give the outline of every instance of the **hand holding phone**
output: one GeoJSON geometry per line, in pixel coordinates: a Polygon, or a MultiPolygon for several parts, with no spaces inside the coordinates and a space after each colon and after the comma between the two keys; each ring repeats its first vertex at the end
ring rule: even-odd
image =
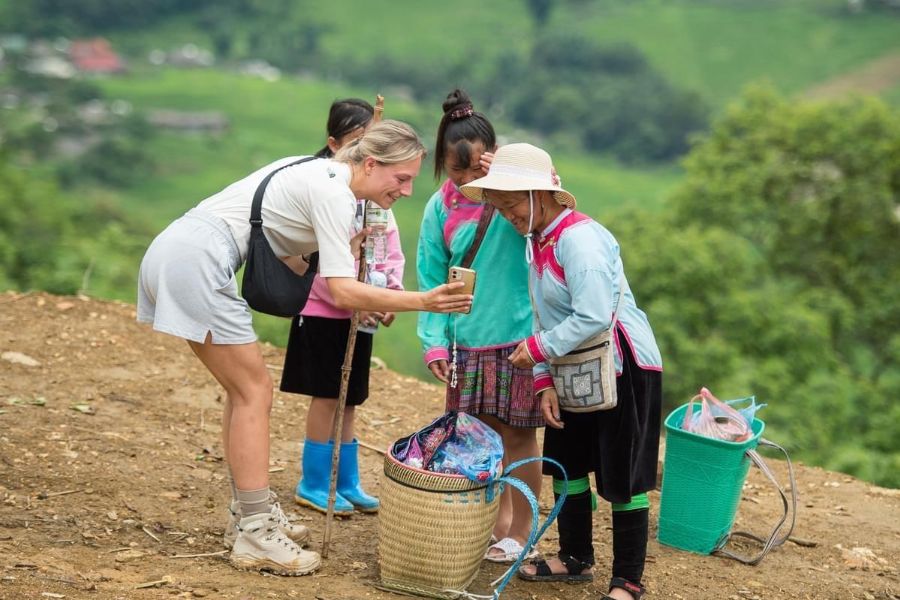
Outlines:
{"type": "MultiPolygon", "coordinates": [[[[448,283],[452,283],[461,281],[466,285],[456,290],[456,293],[461,294],[470,294],[474,296],[476,277],[476,272],[471,269],[454,266],[455,267],[450,267],[448,275],[448,283]]],[[[467,315],[470,311],[464,311],[467,315]]]]}

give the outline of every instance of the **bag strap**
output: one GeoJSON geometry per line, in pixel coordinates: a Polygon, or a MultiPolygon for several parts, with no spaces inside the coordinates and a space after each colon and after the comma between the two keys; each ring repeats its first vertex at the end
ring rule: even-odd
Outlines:
{"type": "Polygon", "coordinates": [[[454,598],[469,600],[499,600],[501,593],[539,539],[540,539],[558,515],[567,496],[568,490],[568,480],[566,472],[563,466],[555,460],[544,457],[531,457],[517,461],[505,468],[501,476],[489,484],[487,490],[487,501],[491,502],[497,496],[503,493],[503,485],[509,485],[521,492],[528,502],[531,510],[531,520],[532,524],[528,538],[521,552],[514,563],[499,577],[489,584],[495,588],[491,595],[484,595],[471,593],[465,590],[457,590],[449,588],[441,590],[454,598]],[[542,525],[539,526],[539,502],[528,485],[520,479],[510,476],[511,472],[521,466],[533,462],[543,462],[555,465],[559,470],[562,477],[563,487],[559,497],[542,525]]]}
{"type": "Polygon", "coordinates": [[[625,283],[624,270],[619,279],[619,292],[616,303],[616,307],[611,321],[610,330],[614,332],[616,324],[617,324],[618,316],[624,294],[624,281],[625,283]]]}
{"type": "Polygon", "coordinates": [[[266,176],[257,187],[252,201],[250,220],[251,228],[261,227],[263,223],[261,216],[261,207],[263,195],[268,184],[274,175],[280,171],[286,168],[321,158],[316,156],[308,156],[277,168],[266,176]]]}
{"type": "MultiPolygon", "coordinates": [[[[532,457],[517,461],[507,467],[499,481],[503,484],[507,484],[517,489],[528,500],[532,515],[532,526],[528,538],[515,562],[498,578],[491,583],[492,587],[496,586],[493,592],[492,599],[497,600],[511,578],[515,574],[531,550],[537,543],[556,518],[561,510],[568,493],[568,479],[567,474],[563,466],[555,460],[544,457],[532,457]],[[554,506],[542,524],[538,528],[539,518],[539,506],[538,501],[531,489],[521,480],[509,475],[519,467],[532,462],[549,463],[557,467],[562,477],[563,483],[563,488],[554,506]]],[[[502,493],[502,486],[496,493],[502,493]]]]}
{"type": "Polygon", "coordinates": [[[768,440],[761,438],[758,445],[774,448],[784,453],[788,465],[791,500],[790,511],[788,500],[785,491],[778,483],[772,471],[756,450],[749,450],[745,453],[772,483],[780,494],[783,504],[784,513],[768,537],[764,539],[747,532],[733,532],[726,536],[718,547],[712,554],[728,557],[748,565],[757,565],[773,549],[783,544],[789,539],[796,522],[797,498],[796,483],[792,464],[786,450],[780,446],[768,440]],[[755,557],[749,558],[741,556],[724,549],[724,547],[733,536],[748,538],[763,544],[763,548],[755,557]],[[779,532],[787,520],[789,513],[791,517],[790,525],[784,536],[778,537],[779,532]]]}
{"type": "Polygon", "coordinates": [[[482,242],[487,229],[492,219],[495,209],[492,204],[486,203],[482,212],[478,223],[473,241],[459,266],[466,269],[470,267],[482,242]]]}

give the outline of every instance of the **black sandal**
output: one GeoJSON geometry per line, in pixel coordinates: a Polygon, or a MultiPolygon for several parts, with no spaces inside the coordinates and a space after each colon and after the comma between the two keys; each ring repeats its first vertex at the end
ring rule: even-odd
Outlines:
{"type": "Polygon", "coordinates": [[[584,570],[593,567],[592,563],[585,562],[570,556],[560,554],[559,558],[565,567],[567,572],[565,573],[553,573],[549,565],[545,559],[541,558],[532,559],[529,563],[537,568],[534,574],[524,573],[520,568],[518,572],[518,577],[526,581],[543,582],[566,582],[573,583],[592,582],[594,577],[592,573],[583,574],[584,570]]]}
{"type": "MultiPolygon", "coordinates": [[[[646,591],[644,587],[620,577],[613,577],[610,582],[609,591],[611,591],[615,588],[621,588],[628,592],[632,595],[633,600],[641,600],[646,591]]],[[[604,595],[600,600],[616,600],[608,595],[604,595]]]]}

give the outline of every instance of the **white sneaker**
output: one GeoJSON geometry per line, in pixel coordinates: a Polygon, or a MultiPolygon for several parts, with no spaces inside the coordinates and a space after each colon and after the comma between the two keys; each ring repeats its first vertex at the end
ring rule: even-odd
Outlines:
{"type": "MultiPolygon", "coordinates": [[[[308,528],[302,525],[291,523],[276,500],[275,492],[270,492],[270,498],[272,501],[271,515],[275,517],[282,532],[293,541],[302,547],[306,546],[310,537],[310,532],[308,528]]],[[[237,525],[241,518],[240,511],[240,503],[234,499],[229,506],[229,516],[224,533],[224,544],[226,548],[231,549],[238,534],[237,525]]]]}
{"type": "Polygon", "coordinates": [[[240,503],[236,500],[232,500],[229,507],[229,514],[228,521],[226,525],[223,538],[224,544],[227,549],[231,549],[233,546],[238,533],[237,526],[240,519],[240,503]]]}
{"type": "Polygon", "coordinates": [[[305,546],[308,542],[310,537],[310,531],[305,525],[291,523],[274,497],[274,493],[272,493],[272,506],[270,514],[276,519],[279,529],[289,538],[301,547],[305,546]]]}
{"type": "Polygon", "coordinates": [[[237,526],[237,533],[230,557],[231,564],[239,569],[271,572],[279,575],[294,576],[306,575],[320,568],[321,560],[318,553],[301,549],[282,532],[276,519],[271,513],[248,516],[241,519],[237,526]]]}

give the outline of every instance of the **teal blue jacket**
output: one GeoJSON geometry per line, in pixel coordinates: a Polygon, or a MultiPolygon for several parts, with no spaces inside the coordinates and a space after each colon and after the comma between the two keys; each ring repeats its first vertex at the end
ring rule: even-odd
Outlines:
{"type": "MultiPolygon", "coordinates": [[[[495,212],[471,267],[476,273],[475,294],[471,314],[455,314],[419,313],[417,333],[422,343],[426,364],[441,359],[448,360],[455,326],[457,347],[471,351],[515,346],[532,333],[532,314],[528,292],[528,266],[525,260],[525,240],[499,213],[495,212]]],[[[427,203],[421,226],[417,252],[418,289],[426,291],[446,282],[449,267],[459,265],[471,245],[484,205],[466,199],[448,179],[427,203]]]]}

